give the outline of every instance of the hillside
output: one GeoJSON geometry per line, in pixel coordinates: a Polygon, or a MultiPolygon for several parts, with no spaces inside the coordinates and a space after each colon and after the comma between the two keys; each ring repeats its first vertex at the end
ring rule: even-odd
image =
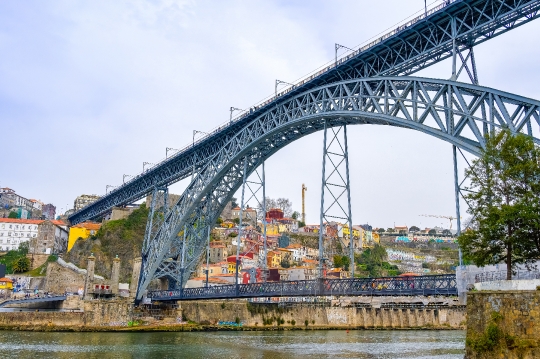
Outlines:
{"type": "Polygon", "coordinates": [[[105,222],[95,236],[85,240],[78,240],[74,245],[70,252],[64,255],[64,260],[73,263],[81,268],[86,268],[88,256],[93,253],[96,258],[95,270],[96,274],[102,275],[106,278],[110,278],[112,265],[112,261],[116,255],[121,259],[120,278],[120,282],[130,283],[134,258],[140,257],[148,213],[147,206],[143,203],[140,207],[132,212],[126,219],[105,222]]]}

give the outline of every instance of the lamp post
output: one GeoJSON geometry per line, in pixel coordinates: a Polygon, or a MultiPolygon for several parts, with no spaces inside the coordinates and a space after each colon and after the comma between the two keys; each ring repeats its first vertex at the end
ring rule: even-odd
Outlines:
{"type": "Polygon", "coordinates": [[[234,107],[230,107],[230,122],[232,122],[232,118],[234,110],[235,111],[244,111],[244,110],[234,107]]]}
{"type": "Polygon", "coordinates": [[[124,174],[123,177],[123,184],[125,184],[125,178],[128,177],[135,177],[133,176],[128,174],[124,174]]]}
{"type": "Polygon", "coordinates": [[[169,151],[173,151],[178,152],[179,150],[177,149],[166,147],[166,158],[168,158],[168,153],[169,151]]]}
{"type": "MultiPolygon", "coordinates": [[[[193,130],[192,147],[194,147],[195,139],[196,134],[204,134],[208,135],[209,134],[203,131],[193,130]]],[[[191,180],[193,180],[195,172],[195,167],[196,161],[195,159],[193,160],[192,173],[191,180]]]]}
{"type": "Polygon", "coordinates": [[[280,80],[276,79],[275,84],[275,97],[277,97],[277,89],[279,85],[289,85],[294,87],[296,85],[280,80]]]}
{"type": "Polygon", "coordinates": [[[114,188],[117,186],[110,185],[106,185],[106,196],[108,193],[108,189],[110,188],[114,188]]]}
{"type": "Polygon", "coordinates": [[[153,167],[154,163],[147,162],[143,162],[143,172],[144,174],[146,165],[152,165],[153,167]]]}
{"type": "Polygon", "coordinates": [[[350,48],[340,44],[336,43],[335,44],[335,64],[337,67],[337,54],[339,49],[342,48],[347,49],[351,51],[355,51],[354,50],[350,48]]]}

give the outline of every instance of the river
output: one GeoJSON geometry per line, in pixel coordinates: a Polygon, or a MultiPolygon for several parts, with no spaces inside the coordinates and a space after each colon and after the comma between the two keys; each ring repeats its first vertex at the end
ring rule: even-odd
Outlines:
{"type": "Polygon", "coordinates": [[[87,333],[59,333],[0,331],[0,357],[5,359],[18,358],[97,358],[101,359],[110,358],[214,358],[218,359],[243,358],[279,359],[284,358],[386,358],[390,359],[413,358],[462,359],[464,354],[465,331],[416,331],[396,330],[374,331],[369,330],[337,331],[322,331],[297,331],[221,332],[107,333],[103,332],[87,333]]]}

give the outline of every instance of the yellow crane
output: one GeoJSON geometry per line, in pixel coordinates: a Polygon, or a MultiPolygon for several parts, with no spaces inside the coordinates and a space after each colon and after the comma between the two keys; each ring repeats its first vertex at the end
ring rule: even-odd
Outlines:
{"type": "MultiPolygon", "coordinates": [[[[433,215],[423,214],[419,216],[427,217],[442,218],[448,219],[450,222],[450,231],[452,228],[452,221],[458,218],[456,217],[451,216],[433,215]]],[[[461,216],[460,219],[462,218],[461,216]]]]}
{"type": "Polygon", "coordinates": [[[306,188],[305,184],[302,184],[302,217],[302,221],[305,225],[306,222],[305,215],[305,191],[307,191],[307,186],[306,188]]]}

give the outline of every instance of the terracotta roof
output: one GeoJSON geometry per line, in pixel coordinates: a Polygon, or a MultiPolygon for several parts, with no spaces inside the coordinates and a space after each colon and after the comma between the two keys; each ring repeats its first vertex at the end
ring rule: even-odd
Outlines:
{"type": "Polygon", "coordinates": [[[95,230],[100,229],[101,225],[100,223],[87,222],[83,222],[73,226],[71,227],[78,228],[85,228],[91,230],[95,230]]]}
{"type": "Polygon", "coordinates": [[[295,243],[297,244],[291,244],[285,248],[301,248],[302,246],[302,245],[295,243]]]}
{"type": "Polygon", "coordinates": [[[5,278],[0,278],[0,282],[10,282],[12,283],[13,281],[11,279],[4,277],[5,278]]]}
{"type": "Polygon", "coordinates": [[[40,224],[45,221],[43,220],[22,219],[4,218],[0,218],[0,223],[6,223],[25,224],[40,224]]]}

